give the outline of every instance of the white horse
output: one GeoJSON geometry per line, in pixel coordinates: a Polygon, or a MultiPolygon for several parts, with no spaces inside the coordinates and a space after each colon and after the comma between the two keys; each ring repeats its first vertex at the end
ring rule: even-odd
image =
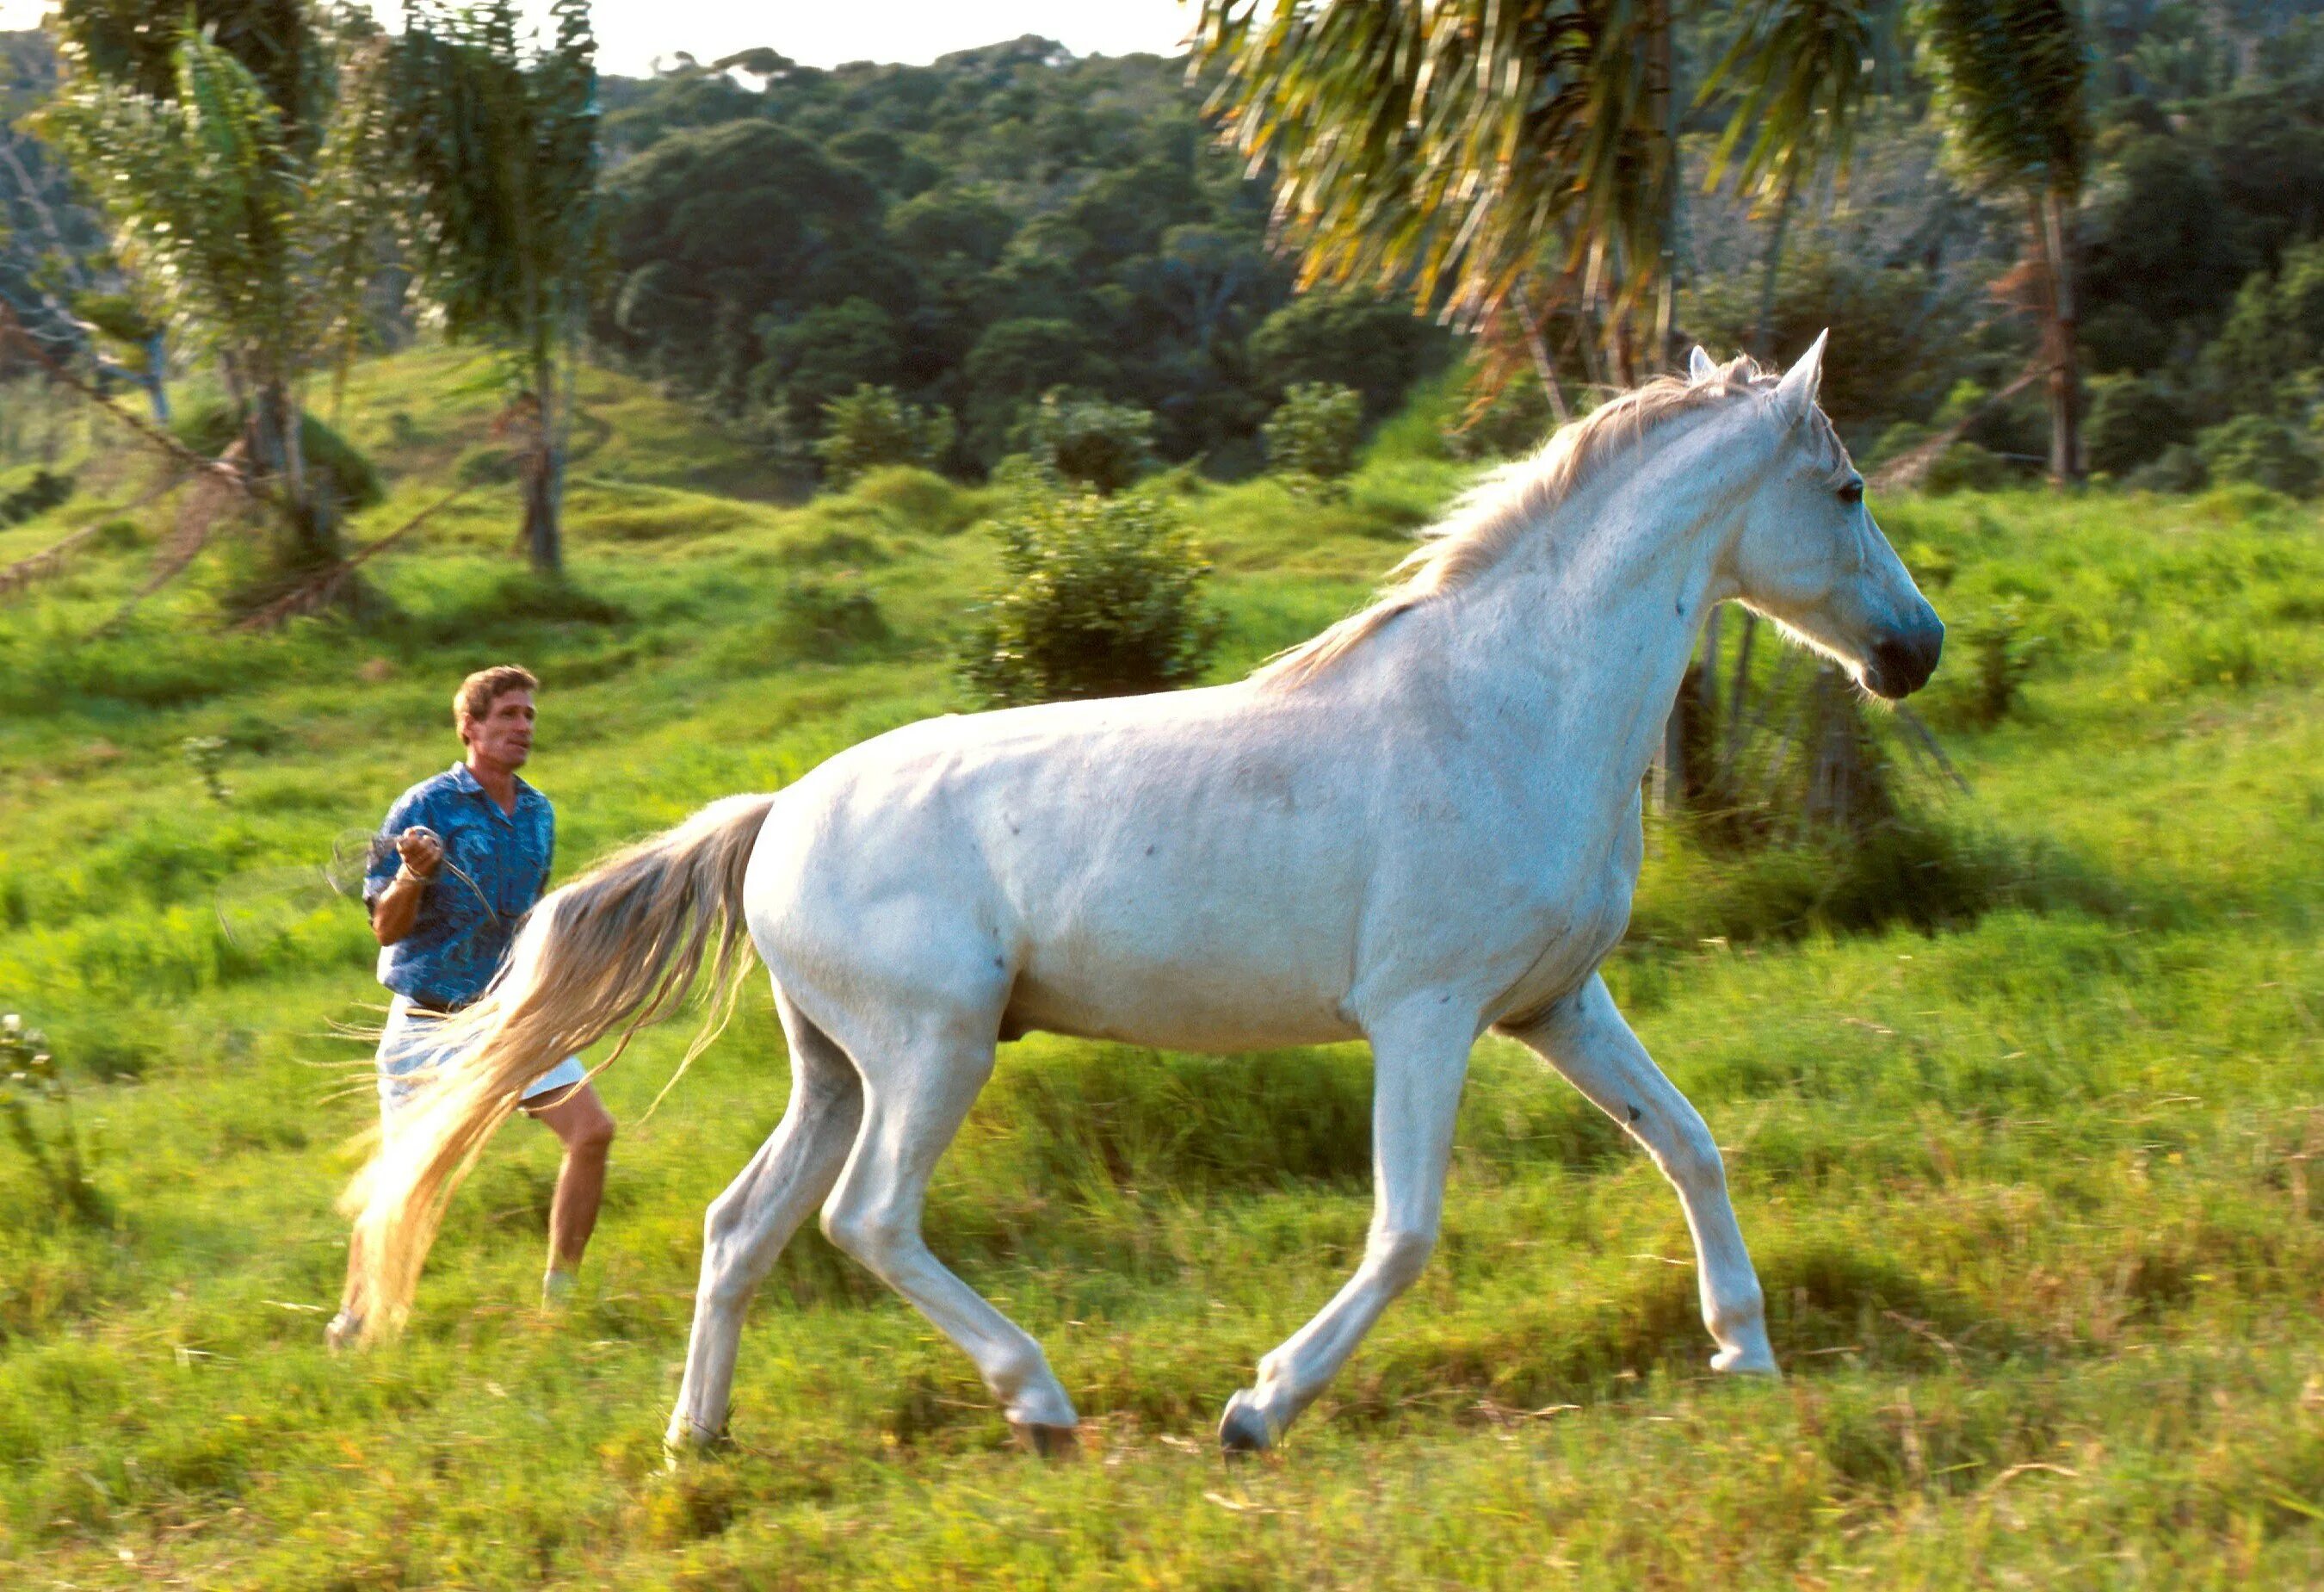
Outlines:
{"type": "Polygon", "coordinates": [[[1702,1306],[1720,1372],[1775,1373],[1759,1290],[1706,1125],[1633,1037],[1596,970],[1624,932],[1641,855],[1639,788],[1707,610],[1737,598],[1844,664],[1873,694],[1897,699],[1926,682],[1943,629],[1864,506],[1861,480],[1815,402],[1823,338],[1781,380],[1695,352],[1689,379],[1660,379],[1609,403],[1464,498],[1381,601],[1235,684],[1166,695],[1069,703],[920,722],[843,752],[778,795],[731,798],[599,866],[538,905],[489,996],[456,1020],[466,1049],[356,1181],[346,1318],[372,1335],[401,1322],[447,1194],[530,1077],[607,1032],[666,1012],[713,955],[731,1002],[743,930],[771,972],[793,1070],[788,1114],[710,1211],[686,1375],[668,1431],[674,1451],[721,1438],[746,1303],[801,1220],[819,1205],[829,1238],[897,1290],[972,1358],[1010,1420],[1038,1449],[1070,1442],[1077,1413],[1037,1342],[947,1269],[922,1241],[927,1182],[1009,1040],[1035,1030],[1211,1052],[1367,1039],[1375,1057],[1375,1211],[1363,1259],[1348,1283],[1226,1405],[1219,1439],[1230,1450],[1268,1447],[1329,1383],[1388,1304],[1419,1274],[1436,1238],[1456,1107],[1472,1042],[1492,1027],[1534,1048],[1643,1144],[1678,1189],[1697,1251],[1702,1306]]]}

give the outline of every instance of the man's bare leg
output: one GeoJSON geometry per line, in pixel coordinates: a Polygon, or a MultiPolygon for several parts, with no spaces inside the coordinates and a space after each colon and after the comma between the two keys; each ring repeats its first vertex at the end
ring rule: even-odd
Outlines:
{"type": "Polygon", "coordinates": [[[602,1199],[610,1147],[615,1134],[615,1122],[591,1084],[548,1096],[552,1102],[529,1111],[556,1134],[565,1150],[549,1215],[549,1253],[544,1285],[544,1303],[557,1303],[570,1286],[595,1224],[602,1199]]]}

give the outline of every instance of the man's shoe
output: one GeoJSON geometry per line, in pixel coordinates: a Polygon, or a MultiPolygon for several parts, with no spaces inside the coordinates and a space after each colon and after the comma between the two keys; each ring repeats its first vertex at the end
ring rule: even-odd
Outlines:
{"type": "Polygon", "coordinates": [[[549,1311],[559,1311],[569,1303],[576,1285],[576,1273],[560,1269],[551,1269],[544,1275],[541,1295],[541,1309],[549,1311]]]}

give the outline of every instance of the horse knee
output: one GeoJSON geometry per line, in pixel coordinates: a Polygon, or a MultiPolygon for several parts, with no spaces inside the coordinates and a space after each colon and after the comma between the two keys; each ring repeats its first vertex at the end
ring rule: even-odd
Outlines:
{"type": "Polygon", "coordinates": [[[1410,1287],[1419,1277],[1432,1254],[1435,1240],[1434,1231],[1394,1230],[1375,1234],[1369,1243],[1367,1259],[1372,1272],[1391,1292],[1400,1292],[1410,1287]]]}

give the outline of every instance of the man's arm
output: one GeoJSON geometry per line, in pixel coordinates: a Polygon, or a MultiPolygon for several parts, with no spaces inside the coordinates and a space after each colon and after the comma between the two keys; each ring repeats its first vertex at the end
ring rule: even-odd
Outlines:
{"type": "Polygon", "coordinates": [[[374,898],[372,906],[372,923],[376,939],[383,947],[396,943],[410,932],[421,902],[440,867],[443,855],[441,841],[427,828],[416,827],[404,830],[396,840],[401,865],[390,885],[374,898]]]}

